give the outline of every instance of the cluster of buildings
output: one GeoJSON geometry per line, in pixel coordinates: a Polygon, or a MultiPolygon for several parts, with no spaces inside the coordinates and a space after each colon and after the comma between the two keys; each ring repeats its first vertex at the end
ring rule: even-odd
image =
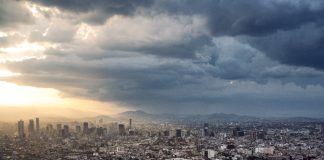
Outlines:
{"type": "MultiPolygon", "coordinates": [[[[30,119],[29,121],[28,128],[28,134],[30,135],[34,135],[40,132],[40,125],[39,118],[35,118],[35,122],[34,119],[30,119]],[[36,121],[36,126],[35,124],[36,121]]],[[[26,137],[24,125],[24,121],[20,120],[19,122],[18,120],[18,136],[21,140],[22,139],[26,137]]]]}
{"type": "Polygon", "coordinates": [[[199,159],[208,159],[212,160],[221,159],[272,159],[276,160],[289,159],[324,159],[324,125],[312,123],[278,122],[221,123],[215,122],[191,124],[189,123],[173,123],[135,122],[135,126],[131,118],[127,123],[105,122],[101,119],[91,122],[76,122],[41,124],[39,118],[29,120],[28,127],[25,128],[23,120],[18,121],[17,134],[13,135],[4,135],[0,136],[0,159],[65,159],[76,160],[119,159],[168,159],[172,160],[199,159]]]}

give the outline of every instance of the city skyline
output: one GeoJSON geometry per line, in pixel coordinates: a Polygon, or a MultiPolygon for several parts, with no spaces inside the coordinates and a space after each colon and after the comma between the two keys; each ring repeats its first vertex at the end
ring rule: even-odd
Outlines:
{"type": "MultiPolygon", "coordinates": [[[[75,159],[135,159],[133,160],[144,159],[188,160],[195,159],[200,160],[237,159],[245,159],[252,160],[261,159],[280,160],[303,159],[323,159],[323,153],[324,126],[323,122],[314,122],[302,120],[293,121],[289,120],[277,120],[229,119],[225,121],[213,120],[206,120],[202,121],[191,119],[181,121],[169,119],[162,121],[154,115],[151,120],[145,121],[129,113],[124,113],[123,118],[116,121],[102,117],[97,117],[91,120],[79,120],[68,122],[43,122],[43,119],[36,117],[29,119],[28,128],[24,128],[24,121],[20,120],[15,124],[10,124],[0,130],[0,159],[54,159],[61,158],[74,160],[75,159]],[[15,130],[11,130],[9,126],[15,126],[15,130]]],[[[136,111],[143,115],[143,111],[136,111]]]]}
{"type": "Polygon", "coordinates": [[[324,3],[320,0],[270,0],[266,1],[254,0],[247,1],[231,0],[204,0],[200,1],[180,0],[134,0],[116,1],[94,0],[58,0],[54,1],[40,0],[20,1],[0,0],[0,120],[18,121],[15,116],[24,118],[33,117],[69,117],[73,119],[103,115],[114,115],[127,111],[141,110],[154,114],[182,114],[186,115],[220,113],[265,117],[301,117],[324,118],[324,27],[323,23],[324,3]]]}

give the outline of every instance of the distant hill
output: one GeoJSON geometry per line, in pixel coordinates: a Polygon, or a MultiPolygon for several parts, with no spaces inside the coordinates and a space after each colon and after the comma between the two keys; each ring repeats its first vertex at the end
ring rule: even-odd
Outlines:
{"type": "Polygon", "coordinates": [[[324,118],[320,118],[298,117],[281,117],[263,118],[251,116],[231,114],[222,113],[202,114],[191,115],[177,114],[153,114],[140,110],[134,111],[128,111],[120,113],[112,117],[106,115],[102,115],[94,117],[89,117],[80,119],[78,120],[85,121],[99,121],[101,118],[104,122],[123,121],[128,121],[131,117],[134,121],[153,122],[209,122],[216,122],[214,121],[223,122],[238,122],[261,121],[265,120],[268,121],[273,121],[296,122],[324,122],[324,118]]]}
{"type": "Polygon", "coordinates": [[[256,117],[250,116],[238,115],[234,114],[216,113],[211,113],[213,114],[201,115],[194,115],[187,118],[190,118],[191,120],[206,121],[254,121],[259,120],[261,119],[256,117]]]}
{"type": "Polygon", "coordinates": [[[103,122],[107,122],[116,121],[118,120],[114,118],[106,115],[99,115],[101,116],[92,117],[88,117],[80,119],[82,121],[96,121],[103,120],[103,122]]]}
{"type": "Polygon", "coordinates": [[[302,117],[286,117],[284,118],[276,118],[276,120],[280,121],[295,122],[324,122],[324,118],[318,118],[302,117]]]}
{"type": "Polygon", "coordinates": [[[129,111],[118,114],[118,117],[124,119],[128,119],[130,118],[135,119],[138,121],[164,121],[168,122],[177,121],[225,121],[247,121],[258,120],[258,118],[250,116],[245,116],[233,114],[217,113],[202,115],[189,115],[169,114],[152,114],[145,112],[141,110],[136,110],[138,111],[129,111]]]}

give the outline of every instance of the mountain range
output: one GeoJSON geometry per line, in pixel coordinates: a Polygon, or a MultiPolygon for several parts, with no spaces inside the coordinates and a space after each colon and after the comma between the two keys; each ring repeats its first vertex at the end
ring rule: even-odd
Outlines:
{"type": "Polygon", "coordinates": [[[128,111],[120,113],[114,116],[113,117],[104,115],[95,117],[86,118],[85,120],[97,120],[102,119],[105,121],[126,121],[131,118],[132,119],[136,121],[157,122],[216,122],[214,121],[223,122],[240,122],[254,121],[271,120],[276,121],[299,122],[324,122],[324,118],[297,117],[281,117],[263,118],[251,116],[231,114],[220,113],[204,114],[198,114],[194,115],[194,114],[189,115],[179,114],[153,114],[145,112],[141,110],[138,110],[134,111],[128,111]]]}

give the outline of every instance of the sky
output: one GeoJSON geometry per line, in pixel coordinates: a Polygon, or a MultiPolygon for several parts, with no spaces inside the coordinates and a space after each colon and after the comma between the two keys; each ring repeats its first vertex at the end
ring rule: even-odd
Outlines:
{"type": "Polygon", "coordinates": [[[128,110],[142,110],[152,113],[204,114],[217,112],[259,116],[295,116],[324,117],[324,0],[202,0],[198,1],[190,0],[59,0],[52,1],[44,0],[15,1],[11,0],[0,0],[0,109],[2,114],[7,116],[19,112],[23,115],[26,109],[38,110],[42,113],[85,116],[99,114],[114,114],[128,110]]]}

